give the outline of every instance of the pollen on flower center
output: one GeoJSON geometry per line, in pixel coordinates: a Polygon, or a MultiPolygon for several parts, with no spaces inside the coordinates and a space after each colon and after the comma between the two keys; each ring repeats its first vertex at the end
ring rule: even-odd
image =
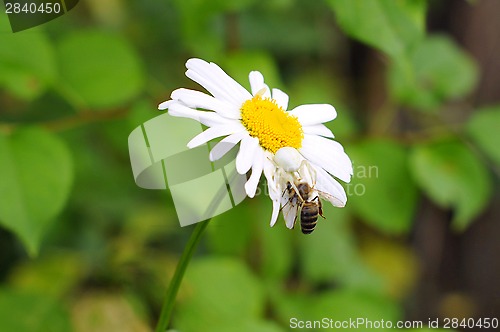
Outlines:
{"type": "Polygon", "coordinates": [[[275,153],[281,148],[286,147],[300,148],[304,137],[302,127],[297,118],[289,114],[276,104],[274,100],[267,98],[263,99],[259,94],[254,97],[246,101],[241,108],[241,121],[248,131],[250,136],[258,138],[260,145],[265,149],[275,153]]]}

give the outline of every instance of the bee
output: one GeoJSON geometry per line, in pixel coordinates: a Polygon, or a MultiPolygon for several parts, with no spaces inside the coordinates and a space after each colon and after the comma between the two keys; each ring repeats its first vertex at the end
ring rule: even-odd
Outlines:
{"type": "Polygon", "coordinates": [[[300,211],[301,230],[303,234],[311,234],[314,230],[319,216],[325,218],[323,215],[322,205],[319,194],[328,195],[315,189],[306,182],[297,182],[294,187],[291,182],[287,182],[287,186],[283,195],[287,192],[289,197],[283,197],[288,200],[283,207],[283,212],[285,220],[293,220],[293,225],[295,225],[299,209],[300,211]]]}
{"type": "Polygon", "coordinates": [[[300,210],[301,229],[303,234],[309,234],[314,231],[319,215],[324,219],[321,199],[328,200],[333,206],[340,207],[344,207],[346,198],[342,187],[334,181],[329,180],[330,175],[326,171],[321,168],[316,168],[311,164],[295,149],[291,147],[284,147],[278,150],[271,161],[275,167],[274,186],[283,190],[279,204],[281,205],[281,211],[285,220],[286,228],[293,229],[300,210]],[[320,180],[318,184],[319,189],[316,188],[316,180],[320,180]]]}

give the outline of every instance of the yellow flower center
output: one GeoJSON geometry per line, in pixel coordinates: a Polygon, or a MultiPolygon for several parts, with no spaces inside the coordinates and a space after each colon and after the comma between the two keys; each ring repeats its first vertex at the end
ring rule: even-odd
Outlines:
{"type": "Polygon", "coordinates": [[[260,145],[265,149],[274,153],[283,147],[292,147],[297,149],[301,147],[302,140],[304,136],[301,124],[296,117],[289,114],[279,106],[277,105],[275,101],[269,98],[263,98],[259,95],[257,95],[244,103],[241,108],[241,122],[249,132],[250,136],[258,138],[260,145]]]}

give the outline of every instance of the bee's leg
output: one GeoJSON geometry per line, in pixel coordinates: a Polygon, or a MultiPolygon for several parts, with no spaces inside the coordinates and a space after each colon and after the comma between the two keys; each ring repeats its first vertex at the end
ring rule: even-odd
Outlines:
{"type": "Polygon", "coordinates": [[[280,211],[279,209],[280,213],[283,209],[284,208],[291,202],[289,201],[288,201],[284,204],[286,205],[281,206],[280,211]]]}
{"type": "Polygon", "coordinates": [[[324,217],[322,207],[322,203],[320,198],[318,197],[320,196],[316,196],[312,201],[317,200],[318,202],[318,206],[319,214],[322,218],[326,219],[326,217],[324,217]]]}
{"type": "MultiPolygon", "coordinates": [[[[289,190],[288,184],[289,184],[293,183],[293,179],[290,175],[290,174],[284,171],[280,168],[278,170],[277,178],[279,179],[283,179],[285,180],[287,185],[283,191],[282,196],[283,197],[286,191],[289,190]]],[[[278,181],[278,185],[276,186],[280,187],[280,181],[278,181]]]]}
{"type": "Polygon", "coordinates": [[[287,186],[284,190],[282,195],[283,197],[287,189],[289,192],[291,188],[292,189],[296,192],[295,193],[302,204],[305,201],[301,196],[297,187],[295,184],[296,177],[294,173],[287,172],[281,169],[281,168],[277,171],[279,172],[278,177],[285,180],[287,184],[287,186]],[[289,183],[290,187],[289,189],[288,185],[289,183]]]}
{"type": "Polygon", "coordinates": [[[286,191],[287,191],[291,190],[288,188],[290,184],[290,182],[287,182],[287,188],[284,189],[282,195],[283,198],[284,196],[286,191]]]}

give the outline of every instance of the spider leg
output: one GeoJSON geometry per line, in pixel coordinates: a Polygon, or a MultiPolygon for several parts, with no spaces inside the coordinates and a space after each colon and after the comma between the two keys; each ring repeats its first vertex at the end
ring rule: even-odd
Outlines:
{"type": "Polygon", "coordinates": [[[326,217],[324,217],[322,207],[322,203],[320,198],[318,197],[320,196],[316,196],[312,201],[317,200],[318,202],[319,215],[324,219],[326,219],[326,217]]]}
{"type": "Polygon", "coordinates": [[[316,172],[314,168],[312,167],[308,161],[304,159],[301,163],[300,167],[299,168],[299,172],[302,176],[308,183],[311,182],[313,188],[316,182],[316,172]]]}

